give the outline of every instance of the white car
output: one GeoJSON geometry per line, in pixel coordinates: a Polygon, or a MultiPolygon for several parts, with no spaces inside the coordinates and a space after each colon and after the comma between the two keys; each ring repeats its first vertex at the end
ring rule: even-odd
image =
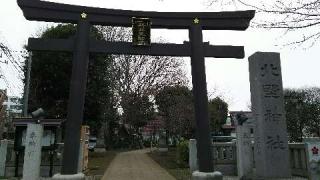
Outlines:
{"type": "Polygon", "coordinates": [[[88,147],[89,151],[94,151],[95,146],[96,148],[96,144],[97,138],[95,137],[89,137],[89,142],[88,147]]]}

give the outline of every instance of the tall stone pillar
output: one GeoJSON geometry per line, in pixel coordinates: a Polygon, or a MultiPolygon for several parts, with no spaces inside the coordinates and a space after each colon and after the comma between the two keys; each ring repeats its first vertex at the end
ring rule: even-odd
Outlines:
{"type": "Polygon", "coordinates": [[[5,174],[6,160],[7,154],[8,140],[1,140],[0,147],[0,177],[3,176],[1,177],[5,176],[5,174]]]}
{"type": "Polygon", "coordinates": [[[25,150],[24,160],[23,169],[23,180],[37,180],[40,178],[40,174],[41,154],[41,149],[42,143],[41,145],[43,133],[43,126],[40,124],[28,124],[27,129],[26,137],[25,150]]]}
{"type": "Polygon", "coordinates": [[[253,118],[256,124],[254,133],[255,145],[254,149],[255,153],[256,171],[256,175],[265,179],[272,178],[291,177],[288,144],[288,137],[287,133],[285,113],[282,81],[280,61],[280,54],[271,52],[257,52],[249,57],[250,87],[253,118]]]}
{"type": "Polygon", "coordinates": [[[198,170],[198,161],[197,154],[196,139],[190,139],[189,142],[189,166],[191,173],[192,173],[197,170],[198,170]]]}

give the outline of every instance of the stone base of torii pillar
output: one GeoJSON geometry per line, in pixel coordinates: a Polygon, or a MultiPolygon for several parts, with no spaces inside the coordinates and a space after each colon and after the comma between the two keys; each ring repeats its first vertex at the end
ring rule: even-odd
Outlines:
{"type": "Polygon", "coordinates": [[[223,180],[223,176],[222,173],[218,172],[219,171],[211,172],[204,172],[194,171],[192,174],[192,180],[223,180]]]}
{"type": "Polygon", "coordinates": [[[57,174],[52,177],[53,180],[85,180],[85,175],[82,173],[77,173],[79,174],[67,175],[57,174]]]}
{"type": "Polygon", "coordinates": [[[189,164],[190,170],[192,173],[192,180],[223,180],[223,176],[221,172],[216,171],[212,172],[199,172],[198,167],[199,169],[198,164],[197,151],[196,140],[194,139],[190,139],[189,144],[189,164]]]}

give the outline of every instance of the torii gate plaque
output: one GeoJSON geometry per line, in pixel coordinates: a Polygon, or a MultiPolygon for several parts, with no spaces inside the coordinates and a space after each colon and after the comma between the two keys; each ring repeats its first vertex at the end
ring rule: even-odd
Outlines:
{"type": "Polygon", "coordinates": [[[65,146],[63,160],[62,174],[77,174],[80,134],[80,128],[83,116],[83,111],[86,85],[87,71],[89,53],[127,54],[140,55],[167,56],[191,56],[192,76],[193,90],[195,101],[196,132],[199,166],[199,172],[214,172],[208,116],[208,104],[204,57],[227,58],[244,58],[244,48],[241,46],[213,46],[208,43],[203,43],[202,30],[246,30],[255,13],[254,11],[216,12],[150,12],[119,10],[88,7],[55,3],[36,0],[17,0],[18,4],[22,10],[26,19],[31,20],[53,22],[73,23],[78,25],[76,39],[40,39],[30,38],[28,42],[28,50],[70,51],[73,52],[73,63],[70,90],[68,112],[65,136],[65,146]],[[163,44],[153,43],[149,46],[134,46],[129,42],[108,42],[90,39],[89,35],[90,25],[102,25],[131,27],[133,17],[151,19],[151,28],[184,29],[188,29],[190,41],[182,44],[163,44]]]}

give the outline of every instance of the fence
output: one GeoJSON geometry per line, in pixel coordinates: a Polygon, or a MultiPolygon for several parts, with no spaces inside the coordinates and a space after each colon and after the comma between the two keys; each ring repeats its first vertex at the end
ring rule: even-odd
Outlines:
{"type": "MultiPolygon", "coordinates": [[[[236,147],[236,143],[233,143],[227,142],[225,143],[214,143],[212,147],[214,149],[213,150],[215,169],[221,172],[226,175],[236,175],[237,173],[237,166],[236,147]]],[[[296,176],[307,177],[308,177],[307,163],[306,152],[304,143],[289,143],[289,156],[290,158],[292,175],[296,176]]]]}
{"type": "Polygon", "coordinates": [[[213,153],[215,168],[215,170],[222,172],[224,174],[235,175],[237,172],[237,165],[236,148],[236,144],[234,143],[228,142],[224,143],[218,142],[220,143],[214,143],[212,147],[213,149],[213,153]]]}
{"type": "Polygon", "coordinates": [[[291,166],[292,174],[293,175],[305,177],[308,177],[307,162],[305,144],[303,143],[289,143],[289,149],[291,166]]]}
{"type": "MultiPolygon", "coordinates": [[[[60,172],[61,166],[61,155],[63,148],[63,144],[58,144],[58,146],[57,150],[53,151],[46,151],[42,150],[41,157],[41,164],[40,175],[43,177],[47,177],[52,175],[53,174],[60,172]]],[[[7,177],[22,176],[24,153],[23,151],[18,152],[14,150],[14,146],[13,142],[9,142],[7,148],[6,160],[5,167],[5,176],[7,177]]]]}

